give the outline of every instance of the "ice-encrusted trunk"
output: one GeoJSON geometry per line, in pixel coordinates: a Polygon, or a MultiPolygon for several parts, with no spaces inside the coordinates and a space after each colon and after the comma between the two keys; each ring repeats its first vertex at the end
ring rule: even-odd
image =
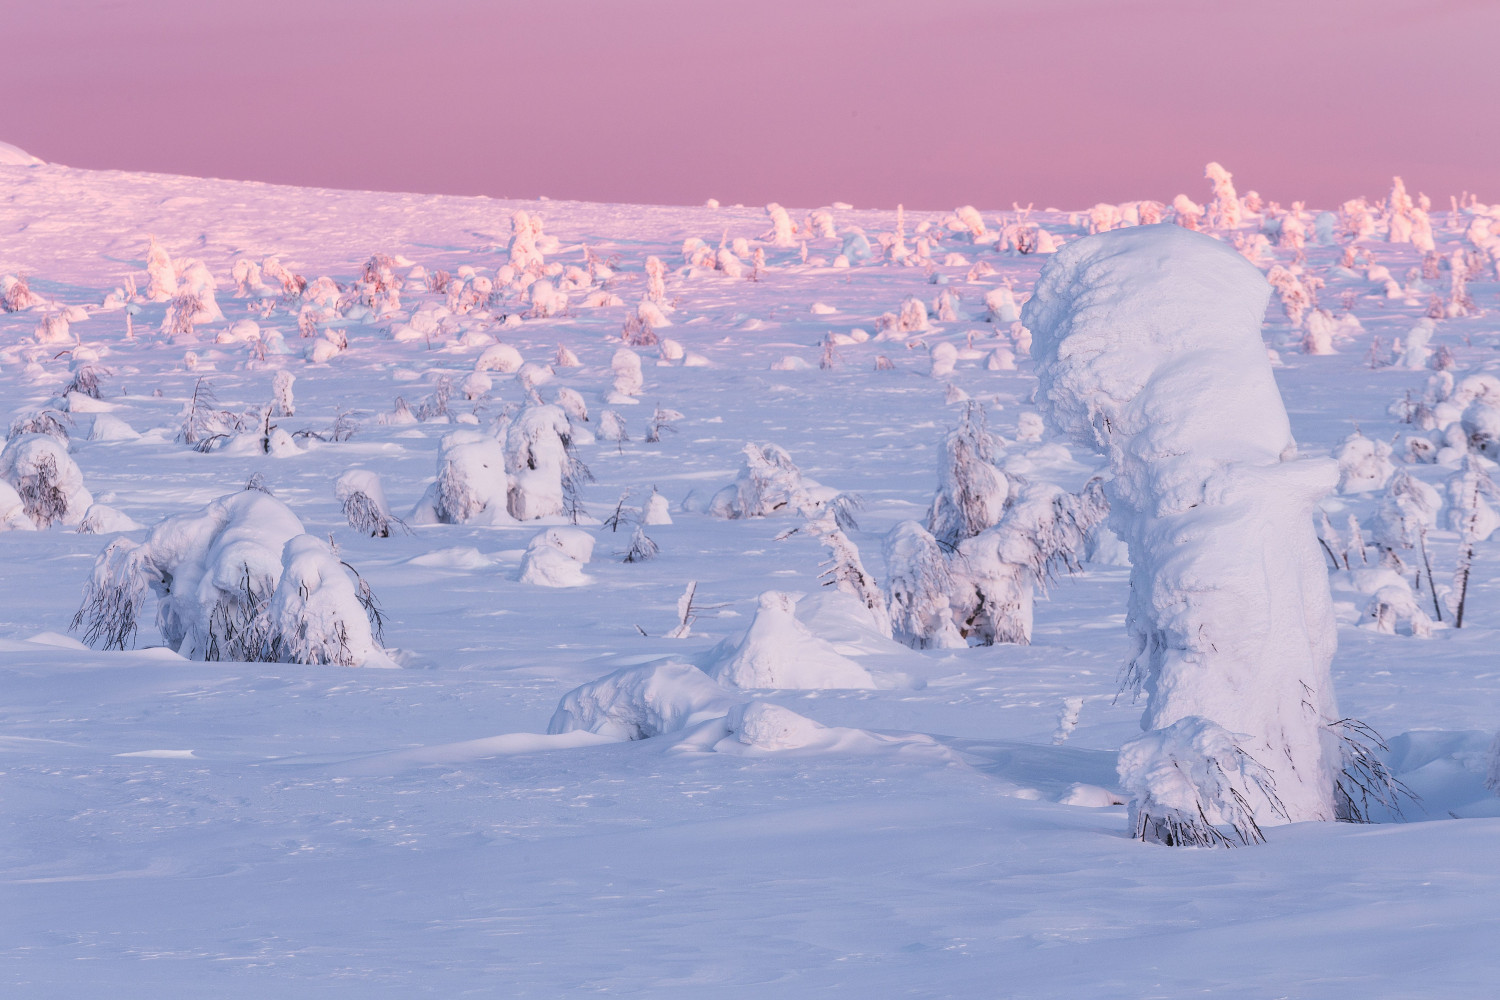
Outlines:
{"type": "Polygon", "coordinates": [[[1315,503],[1334,488],[1339,468],[1328,460],[1299,459],[1259,330],[1271,289],[1257,269],[1224,243],[1174,225],[1115,230],[1072,242],[1048,261],[1024,312],[1040,380],[1038,401],[1053,427],[1109,457],[1111,526],[1129,545],[1133,573],[1127,626],[1135,644],[1125,684],[1147,697],[1143,730],[1121,753],[1121,780],[1131,794],[1136,836],[1166,843],[1218,843],[1259,840],[1262,826],[1346,817],[1350,811],[1330,668],[1337,639],[1327,578],[1312,520],[1315,503]]]}

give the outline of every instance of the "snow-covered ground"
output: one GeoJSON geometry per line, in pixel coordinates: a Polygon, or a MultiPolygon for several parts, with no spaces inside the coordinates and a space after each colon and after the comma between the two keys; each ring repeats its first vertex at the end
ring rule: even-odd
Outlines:
{"type": "MultiPolygon", "coordinates": [[[[1141,706],[1119,696],[1129,569],[1088,562],[1037,599],[1032,645],[913,650],[878,635],[852,599],[819,586],[827,550],[794,512],[730,519],[708,513],[714,494],[737,479],[747,444],[783,447],[809,481],[862,498],[851,537],[873,576],[885,579],[881,540],[897,522],[927,516],[944,437],[971,398],[983,402],[1008,474],[1077,491],[1103,462],[1035,426],[1035,374],[1001,288],[1024,301],[1047,254],[999,249],[1027,222],[1062,244],[1088,232],[1090,212],[981,213],[978,241],[950,214],[829,209],[827,223],[792,209],[790,241],[764,207],[670,208],[327,191],[22,164],[0,166],[0,275],[24,275],[36,300],[0,315],[0,396],[8,423],[53,406],[91,499],[143,527],[123,534],[0,530],[0,977],[7,996],[410,997],[607,995],[1153,997],[1477,997],[1493,990],[1500,925],[1500,800],[1484,788],[1486,753],[1500,717],[1500,546],[1478,543],[1463,628],[1385,635],[1367,616],[1377,549],[1331,576],[1340,642],[1332,673],[1341,711],[1385,735],[1391,767],[1419,798],[1377,825],[1301,824],[1267,829],[1267,844],[1238,850],[1170,849],[1129,839],[1115,752],[1139,730],[1141,706]],[[384,643],[399,669],[187,660],[162,646],[151,595],[127,650],[90,651],[68,630],[101,549],[240,489],[254,477],[368,582],[385,613],[384,643]],[[547,403],[573,390],[590,414],[574,451],[594,477],[581,490],[590,560],[566,531],[527,546],[566,515],[516,523],[496,507],[469,523],[427,523],[420,509],[456,425],[488,435],[534,393],[547,403]],[[767,616],[760,628],[811,649],[803,675],[869,678],[859,686],[797,690],[722,690],[679,663],[722,668],[771,591],[794,594],[799,625],[767,616]],[[669,690],[649,740],[549,725],[567,692],[630,667],[608,690],[669,690]],[[294,415],[197,428],[222,437],[201,452],[179,438],[194,390],[230,414],[272,405],[280,371],[293,373],[294,415]],[[169,296],[151,302],[147,267],[153,237],[174,281],[214,281],[219,312],[171,333],[169,296]],[[399,525],[384,539],[348,527],[334,483],[354,467],[376,473],[399,525]],[[626,563],[635,524],[609,525],[623,492],[640,509],[656,489],[672,523],[643,525],[656,557],[626,563]],[[496,272],[533,247],[555,273],[552,296],[521,290],[496,272]],[[633,315],[681,347],[639,346],[641,387],[615,359],[633,315]],[[470,298],[431,289],[413,269],[484,278],[470,298]],[[350,309],[368,262],[405,282],[350,309]],[[104,369],[98,395],[55,396],[88,364],[104,369]],[[648,256],[665,262],[659,316],[648,316],[648,256]],[[238,298],[234,270],[254,260],[266,290],[238,298]],[[541,218],[542,237],[511,245],[516,211],[541,218]],[[678,601],[691,581],[700,615],[680,638],[678,601]],[[902,302],[915,295],[933,318],[902,331],[902,302]],[[269,257],[309,284],[300,299],[286,294],[269,257]],[[622,417],[629,440],[608,440],[604,410],[622,417]],[[682,414],[648,443],[656,409],[682,414]],[[325,312],[313,305],[323,275],[335,282],[325,312]]],[[[1245,245],[1272,222],[1259,264],[1324,282],[1295,328],[1275,298],[1263,332],[1302,453],[1330,455],[1357,429],[1370,441],[1345,450],[1345,491],[1323,502],[1344,559],[1351,513],[1372,539],[1389,477],[1370,442],[1394,441],[1393,468],[1445,491],[1462,455],[1416,461],[1396,400],[1421,403],[1434,370],[1410,350],[1418,319],[1441,309],[1429,347],[1451,357],[1455,379],[1500,369],[1496,269],[1474,204],[1430,213],[1437,255],[1387,240],[1388,221],[1353,243],[1335,219],[1250,213],[1219,237],[1245,245]]],[[[1451,581],[1463,541],[1444,514],[1427,540],[1438,586],[1451,581]]],[[[1435,399],[1438,418],[1488,449],[1482,408],[1435,399]]]]}

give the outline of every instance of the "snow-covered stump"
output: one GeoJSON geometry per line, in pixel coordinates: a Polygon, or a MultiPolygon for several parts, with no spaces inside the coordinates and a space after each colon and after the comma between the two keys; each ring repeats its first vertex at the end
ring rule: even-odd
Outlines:
{"type": "Polygon", "coordinates": [[[1259,332],[1270,290],[1260,272],[1225,244],[1176,226],[1149,226],[1115,231],[1071,242],[1046,263],[1022,320],[1034,332],[1042,408],[1052,426],[1109,457],[1111,525],[1131,550],[1132,590],[1127,623],[1136,651],[1126,670],[1126,686],[1147,696],[1142,735],[1121,753],[1121,782],[1131,794],[1134,835],[1170,845],[1253,842],[1267,825],[1360,817],[1366,789],[1352,774],[1361,750],[1340,725],[1329,670],[1337,639],[1326,572],[1312,524],[1314,504],[1334,488],[1338,470],[1331,461],[1300,460],[1259,332]]]}

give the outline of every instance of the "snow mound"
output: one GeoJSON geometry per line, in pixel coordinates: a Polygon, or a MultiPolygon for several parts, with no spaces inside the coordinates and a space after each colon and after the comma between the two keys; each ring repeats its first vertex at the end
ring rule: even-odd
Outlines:
{"type": "Polygon", "coordinates": [[[732,694],[694,665],[671,660],[622,669],[568,692],[562,698],[548,726],[548,735],[582,730],[623,740],[641,740],[682,729],[725,716],[734,702],[732,694]]]}
{"type": "Polygon", "coordinates": [[[532,538],[523,558],[519,581],[531,585],[557,588],[583,586],[592,581],[581,569],[590,561],[594,545],[594,538],[589,532],[577,528],[553,527],[542,531],[532,538]]]}
{"type": "Polygon", "coordinates": [[[797,597],[784,592],[768,591],[760,596],[756,615],[745,634],[736,640],[726,640],[710,651],[708,673],[726,686],[744,689],[871,689],[877,686],[871,674],[857,663],[842,654],[830,643],[812,633],[795,615],[797,597]]]}
{"type": "Polygon", "coordinates": [[[822,742],[829,732],[828,728],[789,709],[763,701],[753,701],[733,706],[726,719],[728,730],[737,742],[746,746],[764,750],[783,750],[804,748],[822,742]]]}

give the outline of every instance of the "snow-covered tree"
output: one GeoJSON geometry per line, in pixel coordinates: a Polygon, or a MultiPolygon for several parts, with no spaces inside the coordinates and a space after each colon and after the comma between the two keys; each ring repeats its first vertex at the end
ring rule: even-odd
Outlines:
{"type": "Polygon", "coordinates": [[[587,469],[573,453],[571,430],[567,413],[558,405],[527,406],[512,421],[507,429],[505,443],[505,464],[510,475],[509,504],[511,516],[522,521],[579,513],[579,493],[584,483],[592,478],[587,469]]]}
{"type": "Polygon", "coordinates": [[[1233,184],[1232,174],[1216,162],[1210,162],[1205,169],[1205,177],[1212,183],[1214,196],[1209,208],[1209,223],[1211,227],[1219,229],[1232,229],[1237,227],[1241,220],[1242,206],[1233,184]]]}
{"type": "Polygon", "coordinates": [[[1131,795],[1135,835],[1167,843],[1250,842],[1269,824],[1350,817],[1350,760],[1332,727],[1339,722],[1329,669],[1336,640],[1325,565],[1311,522],[1315,503],[1335,486],[1336,465],[1326,461],[1299,460],[1259,331],[1270,289],[1261,274],[1225,243],[1175,227],[1142,227],[1081,239],[1066,246],[1046,263],[1022,320],[1033,331],[1039,378],[1038,402],[1054,428],[1109,457],[1111,527],[1128,543],[1133,568],[1127,627],[1135,643],[1126,686],[1147,696],[1143,735],[1121,751],[1121,778],[1131,795]]]}
{"type": "Polygon", "coordinates": [[[897,524],[885,538],[884,549],[887,574],[885,588],[893,638],[913,648],[962,648],[967,644],[954,624],[949,597],[954,588],[947,557],[936,538],[917,521],[907,520],[897,524]]]}
{"type": "Polygon", "coordinates": [[[946,436],[939,468],[939,485],[928,513],[927,528],[940,544],[950,548],[998,523],[1010,494],[1010,485],[1005,475],[994,463],[999,453],[997,443],[986,427],[986,412],[978,401],[967,401],[957,427],[946,436]]]}

